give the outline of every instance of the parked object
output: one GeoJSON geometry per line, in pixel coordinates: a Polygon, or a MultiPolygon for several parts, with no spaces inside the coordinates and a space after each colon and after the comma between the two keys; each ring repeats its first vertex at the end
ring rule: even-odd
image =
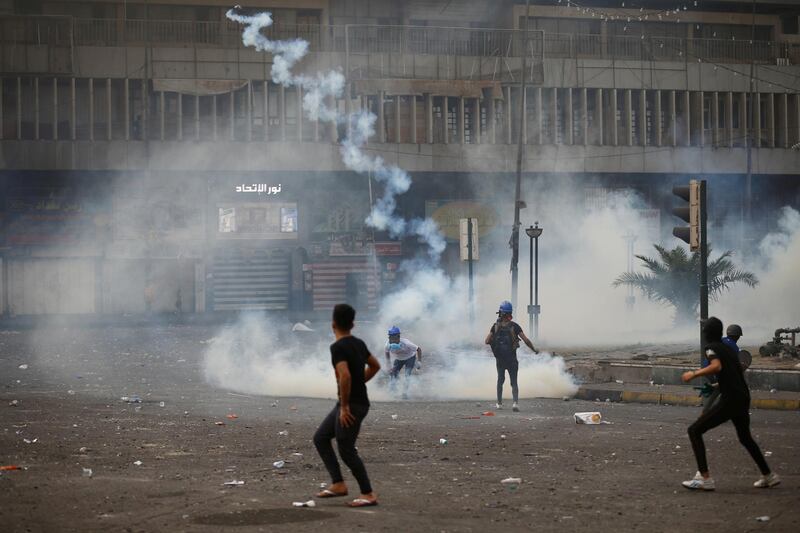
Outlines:
{"type": "Polygon", "coordinates": [[[773,339],[760,347],[759,352],[762,357],[767,357],[800,358],[800,346],[796,345],[797,334],[800,333],[800,327],[796,328],[780,328],[776,330],[773,339]]]}

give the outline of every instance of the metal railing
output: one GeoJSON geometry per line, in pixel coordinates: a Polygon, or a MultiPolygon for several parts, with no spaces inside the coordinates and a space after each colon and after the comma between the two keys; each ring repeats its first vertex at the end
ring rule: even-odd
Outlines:
{"type": "MultiPolygon", "coordinates": [[[[312,51],[348,52],[355,54],[389,53],[398,54],[491,57],[520,57],[523,52],[525,37],[522,30],[413,26],[360,25],[335,26],[304,24],[292,25],[278,23],[264,30],[264,35],[274,39],[300,38],[308,41],[312,51]]],[[[23,44],[61,46],[134,46],[155,45],[198,46],[233,48],[241,47],[241,25],[227,20],[211,22],[168,20],[79,19],[67,17],[30,16],[0,15],[0,44],[23,44]]],[[[710,39],[689,39],[672,37],[549,33],[532,30],[529,34],[529,50],[533,57],[619,59],[669,61],[703,60],[708,62],[791,64],[800,64],[800,45],[783,42],[710,39]]]]}

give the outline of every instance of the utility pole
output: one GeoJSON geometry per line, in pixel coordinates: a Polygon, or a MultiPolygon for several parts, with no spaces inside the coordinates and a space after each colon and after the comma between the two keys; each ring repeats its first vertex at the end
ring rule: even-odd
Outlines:
{"type": "Polygon", "coordinates": [[[516,180],[514,214],[514,220],[510,242],[512,250],[511,270],[512,280],[511,294],[512,304],[516,309],[517,304],[518,282],[519,244],[520,210],[522,206],[521,191],[522,167],[524,150],[523,135],[526,97],[526,69],[528,49],[529,6],[531,0],[526,0],[524,19],[524,48],[522,56],[521,77],[519,101],[518,140],[518,148],[516,166],[516,180]]]}
{"type": "MultiPolygon", "coordinates": [[[[746,119],[749,123],[749,128],[745,128],[747,171],[745,189],[745,218],[743,226],[745,231],[752,231],[751,223],[752,221],[752,145],[755,141],[755,134],[760,135],[760,124],[754,124],[755,116],[755,106],[761,104],[756,99],[756,94],[754,90],[754,66],[755,44],[755,16],[756,2],[753,0],[752,5],[751,38],[751,45],[750,50],[751,56],[749,82],[750,100],[750,111],[749,115],[746,119]]],[[[743,244],[749,240],[750,236],[744,235],[743,244]]]]}

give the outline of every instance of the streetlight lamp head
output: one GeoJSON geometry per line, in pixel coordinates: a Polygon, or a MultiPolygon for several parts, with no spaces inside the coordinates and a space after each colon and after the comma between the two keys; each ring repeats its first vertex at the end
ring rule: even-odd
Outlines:
{"type": "Polygon", "coordinates": [[[526,228],[526,234],[531,238],[536,238],[540,237],[543,231],[543,229],[538,226],[538,222],[535,223],[535,227],[533,226],[526,228]]]}

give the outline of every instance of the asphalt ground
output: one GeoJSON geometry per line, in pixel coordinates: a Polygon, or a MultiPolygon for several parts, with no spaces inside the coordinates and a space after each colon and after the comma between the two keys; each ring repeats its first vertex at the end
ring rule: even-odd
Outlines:
{"type": "MultiPolygon", "coordinates": [[[[23,469],[0,472],[0,531],[311,531],[335,527],[350,531],[686,531],[800,531],[800,458],[800,417],[792,411],[752,410],[753,433],[784,483],[768,491],[751,487],[759,474],[729,424],[711,431],[706,440],[711,470],[718,484],[715,493],[692,493],[679,486],[696,471],[685,428],[700,413],[696,407],[525,398],[521,412],[495,411],[488,402],[375,402],[358,442],[381,505],[357,510],[346,508],[342,499],[316,500],[316,508],[292,508],[292,501],[307,501],[327,478],[310,438],[334,401],[325,399],[279,398],[239,394],[211,387],[202,378],[197,340],[203,336],[191,327],[53,331],[44,336],[31,332],[0,334],[0,465],[17,465],[23,469]],[[575,425],[572,414],[581,411],[600,411],[609,425],[575,425]],[[507,477],[523,478],[518,488],[499,483],[507,477]],[[143,403],[125,403],[119,397],[138,393],[143,403]],[[244,481],[243,486],[225,487],[223,482],[244,481]]],[[[348,473],[352,496],[357,490],[348,473]]]]}

